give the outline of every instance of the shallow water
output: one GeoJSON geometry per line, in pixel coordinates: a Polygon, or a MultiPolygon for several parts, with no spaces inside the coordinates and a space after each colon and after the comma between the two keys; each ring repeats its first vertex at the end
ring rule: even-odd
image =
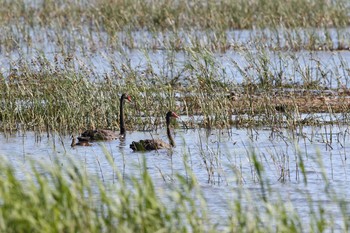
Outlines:
{"type": "MultiPolygon", "coordinates": [[[[53,69],[58,67],[63,70],[78,72],[85,70],[94,78],[102,78],[107,74],[111,76],[117,76],[115,69],[122,70],[125,65],[137,72],[141,76],[151,68],[153,73],[162,78],[170,78],[179,77],[185,79],[191,75],[188,69],[190,64],[193,68],[192,72],[199,71],[203,68],[204,59],[208,54],[215,64],[211,69],[215,69],[215,75],[220,77],[222,81],[228,80],[240,83],[247,81],[259,82],[262,66],[266,64],[272,77],[281,78],[283,83],[301,84],[305,82],[315,82],[330,88],[342,86],[350,87],[347,70],[349,69],[350,51],[346,50],[338,51],[309,51],[301,50],[297,51],[268,49],[276,42],[273,38],[280,33],[282,47],[289,43],[282,39],[284,32],[254,31],[227,31],[227,43],[242,48],[235,50],[231,49],[224,52],[195,52],[192,38],[201,38],[198,43],[203,47],[210,47],[212,33],[193,31],[188,36],[186,31],[175,35],[171,33],[155,34],[145,31],[139,31],[128,33],[122,32],[118,34],[117,46],[107,46],[111,38],[103,32],[90,32],[88,28],[84,29],[74,29],[62,32],[62,43],[58,43],[54,29],[39,28],[27,28],[32,43],[26,43],[24,37],[18,29],[3,29],[4,33],[18,37],[18,47],[9,51],[5,48],[0,51],[0,59],[1,71],[5,77],[16,69],[20,70],[25,63],[34,70],[53,69]],[[169,44],[173,43],[174,37],[182,40],[187,49],[177,51],[170,49],[169,44]],[[50,62],[50,65],[42,67],[41,66],[46,60],[50,62]],[[133,46],[124,44],[132,39],[133,46]],[[68,59],[73,63],[65,63],[68,59]],[[154,44],[158,44],[154,50],[154,44]]],[[[329,33],[333,39],[333,43],[338,43],[338,33],[346,35],[350,34],[350,28],[344,28],[341,33],[336,30],[329,29],[329,33]]],[[[314,33],[325,33],[322,31],[314,33]]],[[[307,36],[303,39],[307,41],[307,36]]]]}
{"type": "Polygon", "coordinates": [[[176,174],[187,175],[184,165],[185,161],[195,176],[207,201],[210,216],[217,220],[231,213],[230,207],[237,196],[237,189],[243,190],[249,194],[252,200],[260,200],[263,194],[267,194],[270,201],[281,199],[285,202],[291,202],[301,215],[308,221],[309,202],[308,195],[310,195],[315,206],[321,202],[327,213],[331,213],[336,222],[342,223],[340,210],[325,192],[326,183],[322,177],[322,168],[329,181],[330,187],[334,189],[340,199],[350,195],[348,187],[350,167],[347,161],[348,153],[350,146],[349,128],[345,126],[323,126],[321,127],[304,127],[296,130],[248,129],[211,130],[197,129],[192,130],[176,129],[175,140],[177,146],[172,151],[162,150],[143,153],[133,152],[129,147],[131,141],[148,138],[161,138],[166,140],[164,129],[157,132],[129,132],[124,143],[118,140],[109,142],[95,143],[90,147],[70,147],[71,140],[69,136],[61,137],[53,134],[49,139],[46,135],[37,135],[32,132],[20,133],[9,136],[1,135],[0,140],[1,145],[0,154],[13,164],[19,177],[23,176],[29,169],[30,165],[29,161],[33,159],[51,164],[58,160],[63,165],[70,162],[69,158],[73,158],[81,164],[82,168],[87,174],[97,176],[106,182],[111,183],[115,181],[116,175],[106,159],[102,149],[102,144],[110,152],[117,167],[125,179],[134,176],[139,177],[143,157],[147,159],[147,169],[151,176],[160,195],[166,193],[170,185],[176,182],[176,174]],[[262,192],[252,160],[253,151],[258,161],[263,165],[264,176],[270,187],[269,194],[262,192]],[[303,160],[307,182],[303,181],[304,177],[300,167],[300,159],[303,160]]]}

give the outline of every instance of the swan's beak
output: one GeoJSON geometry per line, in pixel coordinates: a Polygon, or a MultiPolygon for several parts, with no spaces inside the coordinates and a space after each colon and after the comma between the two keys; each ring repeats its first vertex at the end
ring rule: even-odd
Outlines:
{"type": "Polygon", "coordinates": [[[132,102],[131,98],[128,94],[127,99],[129,102],[132,102]]]}
{"type": "Polygon", "coordinates": [[[175,118],[179,118],[179,116],[175,113],[173,111],[171,116],[175,118]]]}

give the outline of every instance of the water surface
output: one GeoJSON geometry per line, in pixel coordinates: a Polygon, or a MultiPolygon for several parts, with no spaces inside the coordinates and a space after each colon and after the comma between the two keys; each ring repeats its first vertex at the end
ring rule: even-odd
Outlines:
{"type": "Polygon", "coordinates": [[[349,146],[349,130],[348,126],[303,127],[295,130],[263,128],[257,129],[235,128],[223,130],[214,130],[196,129],[190,130],[176,129],[175,140],[177,146],[171,151],[163,150],[141,153],[132,151],[128,145],[135,140],[150,138],[160,138],[166,140],[166,131],[162,129],[157,132],[129,132],[124,142],[118,140],[106,142],[95,143],[90,147],[70,147],[71,140],[69,136],[50,135],[49,139],[46,135],[40,135],[29,132],[0,137],[1,143],[0,154],[13,164],[19,177],[23,177],[30,167],[30,160],[45,162],[49,165],[58,160],[64,166],[72,159],[77,160],[86,174],[99,177],[106,183],[115,183],[117,178],[114,170],[109,164],[101,148],[105,146],[112,156],[116,166],[126,180],[133,176],[140,176],[143,157],[147,159],[147,169],[151,176],[160,195],[166,195],[171,185],[177,183],[176,174],[188,175],[184,164],[186,163],[195,176],[207,201],[210,216],[216,219],[226,216],[231,213],[230,207],[237,196],[237,190],[243,190],[249,194],[252,200],[258,200],[267,193],[262,191],[256,171],[253,165],[252,154],[256,155],[257,160],[263,165],[264,177],[269,185],[269,200],[277,200],[281,199],[286,202],[290,202],[307,221],[309,208],[308,196],[312,196],[312,201],[316,206],[321,203],[328,213],[332,214],[337,221],[342,222],[339,208],[325,191],[326,185],[322,171],[326,175],[330,185],[336,192],[339,198],[345,198],[350,195],[348,187],[350,167],[347,161],[349,146]],[[305,167],[306,183],[300,167],[301,159],[305,167]]]}

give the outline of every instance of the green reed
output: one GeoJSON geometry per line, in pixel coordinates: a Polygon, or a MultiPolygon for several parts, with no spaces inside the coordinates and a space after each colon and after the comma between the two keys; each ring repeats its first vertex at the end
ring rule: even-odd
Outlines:
{"type": "MultiPolygon", "coordinates": [[[[119,98],[122,93],[127,92],[132,96],[133,101],[125,105],[127,130],[155,130],[164,123],[164,113],[170,110],[190,116],[197,115],[204,116],[200,122],[190,117],[186,125],[210,128],[224,128],[232,125],[243,126],[266,125],[280,127],[295,127],[299,124],[319,124],[311,117],[302,120],[299,113],[307,111],[313,113],[315,109],[299,106],[304,109],[298,109],[298,89],[323,92],[331,86],[344,87],[340,80],[334,85],[334,76],[342,77],[347,81],[347,70],[349,66],[343,59],[337,69],[330,71],[316,56],[307,63],[303,60],[295,60],[295,53],[286,53],[279,51],[272,52],[263,47],[252,51],[241,51],[246,61],[244,65],[231,60],[232,67],[243,77],[243,83],[239,84],[232,80],[214,53],[209,50],[189,50],[183,54],[185,62],[175,67],[176,60],[174,51],[165,51],[164,61],[158,64],[153,63],[149,56],[149,51],[144,51],[146,62],[144,66],[134,66],[127,58],[118,64],[110,57],[105,57],[113,69],[111,73],[101,74],[96,73],[89,66],[89,60],[83,62],[77,58],[55,55],[53,63],[45,55],[39,54],[29,62],[23,61],[12,62],[11,74],[2,74],[1,85],[2,108],[1,115],[1,129],[6,132],[20,129],[40,131],[47,130],[69,133],[82,131],[87,128],[107,128],[119,130],[119,98]],[[287,98],[290,102],[289,106],[279,113],[277,107],[284,108],[275,94],[280,93],[282,98],[287,98]],[[295,89],[296,94],[290,93],[287,97],[283,96],[285,89],[295,89]]],[[[329,105],[324,111],[332,115],[336,112],[343,112],[343,124],[347,121],[346,101],[339,103],[336,109],[329,105]]],[[[339,122],[336,117],[328,123],[339,122]]]]}
{"type": "Polygon", "coordinates": [[[10,10],[2,13],[0,17],[2,22],[6,23],[17,20],[21,17],[32,24],[50,25],[57,22],[66,26],[73,24],[77,25],[82,20],[102,27],[109,32],[116,31],[127,28],[143,28],[159,30],[169,29],[174,30],[181,28],[187,29],[192,28],[213,28],[217,30],[237,29],[259,27],[265,27],[283,25],[287,27],[320,27],[325,26],[330,27],[345,26],[349,24],[346,1],[340,0],[335,1],[315,0],[310,1],[302,0],[289,1],[284,3],[266,0],[262,1],[256,0],[247,2],[238,0],[232,1],[226,0],[216,1],[210,0],[205,2],[201,1],[162,1],[156,0],[143,2],[132,0],[125,1],[119,0],[108,1],[106,0],[76,1],[72,3],[64,0],[29,3],[20,0],[12,1],[3,0],[4,9],[10,10]]]}
{"type": "Polygon", "coordinates": [[[283,3],[272,1],[266,1],[256,0],[247,2],[243,1],[231,1],[227,0],[202,2],[197,0],[190,3],[186,1],[159,1],[141,2],[133,0],[124,1],[118,0],[111,1],[99,0],[67,2],[66,0],[29,3],[22,0],[9,1],[1,0],[3,7],[7,11],[0,11],[0,22],[4,25],[2,29],[1,46],[4,51],[13,51],[26,45],[30,47],[32,43],[40,43],[44,40],[52,41],[66,53],[70,52],[71,47],[80,48],[85,52],[90,48],[93,52],[102,42],[106,45],[120,50],[124,47],[130,48],[165,49],[183,50],[188,48],[207,49],[218,52],[224,52],[230,49],[237,49],[246,44],[237,40],[237,35],[232,38],[229,34],[237,29],[252,29],[248,41],[264,41],[272,49],[283,50],[331,50],[346,49],[350,46],[347,40],[349,33],[346,28],[349,24],[348,16],[349,8],[345,0],[330,1],[320,0],[296,0],[283,3]],[[142,34],[137,37],[137,32],[142,34]],[[70,48],[65,48],[69,44],[70,48]]]}
{"type": "MultiPolygon", "coordinates": [[[[305,199],[306,205],[301,212],[291,202],[275,192],[271,184],[276,181],[289,182],[290,178],[282,180],[277,176],[272,178],[268,175],[269,164],[277,161],[267,160],[261,156],[265,153],[259,150],[247,149],[247,156],[252,171],[242,174],[232,167],[232,171],[216,165],[211,156],[220,163],[233,152],[223,150],[219,147],[211,152],[202,151],[202,159],[212,165],[209,177],[221,179],[219,172],[223,169],[228,177],[236,176],[239,181],[243,175],[243,183],[239,182],[235,185],[230,182],[225,183],[225,188],[229,189],[233,185],[231,195],[225,199],[228,216],[218,219],[211,215],[207,201],[203,196],[200,185],[187,161],[192,155],[187,152],[183,155],[185,175],[173,174],[174,183],[158,187],[148,172],[145,158],[141,164],[139,175],[131,175],[126,179],[122,177],[111,155],[104,149],[105,157],[115,174],[113,181],[107,182],[100,178],[87,175],[81,165],[67,155],[63,162],[58,158],[48,165],[37,161],[31,161],[20,177],[15,168],[2,158],[0,173],[0,197],[1,201],[0,216],[0,231],[13,232],[25,231],[40,232],[50,232],[54,231],[75,232],[81,231],[90,232],[112,231],[119,232],[153,232],[157,231],[176,232],[276,232],[321,232],[342,230],[346,232],[350,223],[347,214],[349,206],[330,185],[322,161],[321,155],[317,155],[311,167],[320,171],[321,179],[320,184],[324,185],[324,193],[327,198],[340,212],[340,218],[336,222],[341,224],[336,226],[332,214],[327,212],[323,202],[317,202],[311,193],[299,190],[298,195],[305,199]],[[257,188],[252,191],[243,184],[248,181],[254,181],[257,188]]],[[[303,161],[307,155],[302,154],[296,144],[295,149],[296,153],[295,158],[285,163],[295,161],[301,170],[295,171],[304,177],[297,181],[307,186],[308,175],[305,169],[306,165],[303,161]]],[[[201,146],[206,146],[211,150],[211,143],[201,141],[201,146]]],[[[229,161],[233,165],[237,162],[229,161]]],[[[214,184],[213,180],[207,181],[214,184]]],[[[281,153],[277,151],[271,154],[281,153]]]]}
{"type": "Polygon", "coordinates": [[[174,205],[172,209],[167,207],[161,199],[157,196],[156,189],[145,167],[141,178],[132,178],[131,183],[127,185],[119,176],[117,184],[113,185],[104,183],[97,178],[87,176],[81,172],[81,168],[72,161],[71,165],[63,166],[56,162],[50,166],[32,161],[31,174],[27,173],[24,181],[18,179],[14,168],[6,163],[2,163],[0,197],[2,201],[0,230],[8,232],[30,231],[35,232],[51,232],[55,231],[74,232],[80,231],[91,232],[111,231],[118,232],[152,232],[156,231],[177,232],[201,232],[208,227],[202,222],[205,213],[196,212],[195,199],[192,199],[192,195],[196,195],[200,198],[200,193],[196,194],[195,185],[183,182],[185,189],[179,190],[174,189],[169,196],[174,205]],[[46,175],[41,175],[44,170],[46,175]]]}

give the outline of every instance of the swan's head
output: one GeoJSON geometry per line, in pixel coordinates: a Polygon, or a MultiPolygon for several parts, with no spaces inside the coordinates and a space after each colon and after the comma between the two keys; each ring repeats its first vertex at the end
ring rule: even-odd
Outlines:
{"type": "Polygon", "coordinates": [[[168,111],[166,115],[166,118],[171,118],[169,117],[178,118],[180,117],[174,112],[170,111],[168,111]]]}
{"type": "Polygon", "coordinates": [[[122,95],[122,99],[127,99],[130,103],[131,101],[131,96],[126,93],[123,93],[122,95]]]}

